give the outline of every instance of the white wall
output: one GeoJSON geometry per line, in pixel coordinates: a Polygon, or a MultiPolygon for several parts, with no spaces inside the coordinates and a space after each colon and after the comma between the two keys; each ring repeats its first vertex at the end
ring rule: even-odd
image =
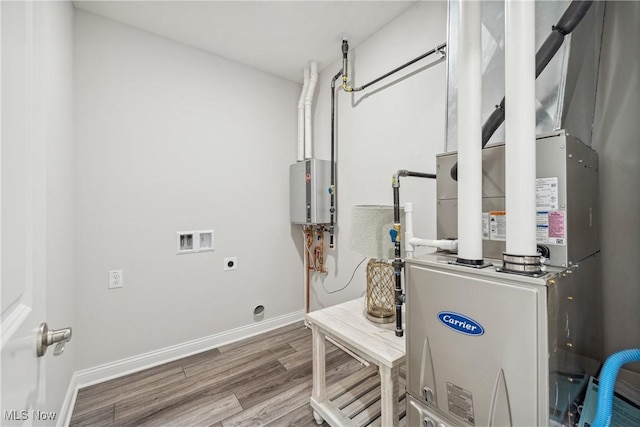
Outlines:
{"type": "MultiPolygon", "coordinates": [[[[603,297],[605,326],[605,352],[609,354],[627,348],[638,347],[640,340],[640,264],[637,258],[640,251],[640,192],[638,185],[640,181],[640,121],[640,46],[637,42],[640,38],[640,2],[607,2],[606,6],[594,126],[593,148],[599,152],[600,168],[600,191],[602,222],[601,227],[601,242],[603,269],[603,297]]],[[[636,363],[634,368],[640,372],[640,364],[636,363]]]]}
{"type": "Polygon", "coordinates": [[[253,307],[258,303],[266,305],[265,320],[303,309],[302,266],[298,232],[289,225],[288,167],[296,157],[296,109],[300,85],[124,25],[77,10],[75,17],[76,171],[77,324],[78,370],[197,339],[253,323],[253,307]],[[215,228],[215,252],[176,256],[176,231],[215,228]],[[108,270],[124,269],[124,289],[107,290],[108,270]],[[238,256],[238,271],[223,272],[223,257],[238,256]]]}
{"type": "MultiPolygon", "coordinates": [[[[73,126],[73,8],[70,2],[34,2],[34,135],[46,149],[44,153],[46,199],[44,213],[46,246],[45,250],[46,316],[45,320],[52,329],[75,327],[74,221],[73,126]]],[[[66,347],[64,354],[59,357],[53,357],[53,347],[46,354],[46,408],[39,409],[60,412],[74,372],[79,343],[73,340],[66,347]]]]}
{"type": "MultiPolygon", "coordinates": [[[[363,258],[349,251],[349,235],[352,206],[360,204],[393,204],[391,178],[398,169],[435,173],[435,154],[444,152],[446,67],[443,61],[427,69],[422,69],[436,59],[434,55],[367,89],[352,95],[337,89],[338,106],[336,110],[338,207],[337,246],[333,252],[327,248],[326,265],[329,272],[325,275],[313,273],[311,288],[311,309],[317,309],[360,296],[365,290],[365,263],[360,267],[352,283],[343,291],[332,294],[326,293],[343,287],[349,280],[355,267],[363,258]]],[[[350,52],[350,81],[352,85],[360,86],[446,41],[447,2],[431,2],[420,2],[365,41],[352,41],[350,52]]],[[[401,203],[415,202],[416,235],[435,239],[436,227],[435,180],[402,178],[400,191],[401,203]]],[[[330,160],[330,81],[342,66],[341,61],[324,68],[320,76],[315,128],[316,157],[330,160]]],[[[338,41],[335,51],[340,52],[341,47],[338,41]]]]}

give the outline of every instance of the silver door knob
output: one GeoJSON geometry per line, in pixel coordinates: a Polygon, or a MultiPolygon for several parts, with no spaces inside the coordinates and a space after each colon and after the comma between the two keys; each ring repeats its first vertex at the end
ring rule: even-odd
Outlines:
{"type": "Polygon", "coordinates": [[[51,345],[56,344],[54,351],[54,356],[59,356],[64,352],[65,344],[71,340],[72,332],[71,327],[57,330],[49,330],[47,323],[43,322],[39,328],[37,338],[37,356],[41,357],[45,355],[47,348],[51,345]]]}

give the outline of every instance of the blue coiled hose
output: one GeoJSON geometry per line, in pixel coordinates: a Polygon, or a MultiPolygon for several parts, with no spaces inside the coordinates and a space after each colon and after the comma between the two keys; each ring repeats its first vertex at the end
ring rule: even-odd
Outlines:
{"type": "Polygon", "coordinates": [[[621,351],[613,354],[607,358],[600,375],[598,393],[597,407],[596,416],[593,423],[593,427],[610,427],[612,419],[612,405],[616,379],[619,369],[625,364],[633,362],[640,361],[640,348],[634,348],[621,351]]]}

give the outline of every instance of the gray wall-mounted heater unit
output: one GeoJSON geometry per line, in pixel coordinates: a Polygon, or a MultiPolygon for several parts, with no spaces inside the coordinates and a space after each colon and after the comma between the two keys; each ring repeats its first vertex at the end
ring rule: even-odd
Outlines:
{"type": "Polygon", "coordinates": [[[328,224],[330,221],[330,192],[329,194],[331,171],[331,162],[325,160],[309,159],[295,163],[290,166],[290,219],[292,224],[305,224],[309,225],[328,224]]]}

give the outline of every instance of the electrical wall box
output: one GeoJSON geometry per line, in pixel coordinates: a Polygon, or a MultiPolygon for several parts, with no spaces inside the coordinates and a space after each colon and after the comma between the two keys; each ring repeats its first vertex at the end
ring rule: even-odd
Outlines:
{"type": "Polygon", "coordinates": [[[176,254],[186,254],[211,251],[215,250],[214,230],[203,230],[197,231],[182,231],[176,233],[177,241],[177,245],[176,254]]]}
{"type": "Polygon", "coordinates": [[[214,230],[203,230],[198,232],[199,240],[199,244],[198,251],[201,252],[208,251],[212,251],[215,249],[214,242],[214,230]]]}
{"type": "MultiPolygon", "coordinates": [[[[539,136],[536,145],[536,197],[537,239],[539,244],[549,248],[549,265],[563,267],[576,263],[599,251],[599,189],[598,156],[596,152],[576,138],[562,130],[552,134],[539,136]]],[[[482,183],[483,201],[483,254],[485,258],[501,259],[505,250],[506,230],[505,193],[505,144],[488,146],[483,151],[482,183]]],[[[457,161],[457,152],[437,155],[437,239],[457,238],[458,201],[457,182],[451,177],[450,170],[457,161]]]]}
{"type": "Polygon", "coordinates": [[[198,237],[196,231],[184,231],[182,232],[177,232],[177,254],[183,254],[192,253],[196,252],[196,246],[198,237]]]}
{"type": "Polygon", "coordinates": [[[330,222],[330,192],[331,162],[326,160],[310,159],[295,163],[290,166],[290,219],[292,224],[326,224],[330,222]]]}

